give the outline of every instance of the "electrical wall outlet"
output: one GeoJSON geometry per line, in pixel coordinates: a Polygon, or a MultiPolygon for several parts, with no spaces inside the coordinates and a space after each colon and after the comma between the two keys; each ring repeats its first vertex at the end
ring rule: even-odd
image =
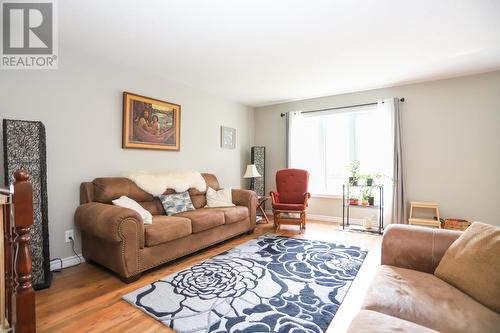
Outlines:
{"type": "Polygon", "coordinates": [[[65,233],[65,242],[67,243],[71,242],[71,239],[75,240],[74,239],[74,230],[70,229],[72,230],[66,230],[65,233]]]}

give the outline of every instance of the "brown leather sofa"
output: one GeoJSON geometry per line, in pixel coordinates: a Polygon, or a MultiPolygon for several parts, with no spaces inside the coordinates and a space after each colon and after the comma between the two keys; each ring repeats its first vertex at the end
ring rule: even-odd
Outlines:
{"type": "MultiPolygon", "coordinates": [[[[80,189],[80,205],[75,212],[75,223],[81,232],[83,257],[88,261],[97,263],[108,268],[119,275],[126,282],[131,282],[139,278],[142,272],[175,259],[244,233],[253,231],[256,224],[256,213],[257,197],[254,191],[232,189],[232,197],[235,207],[213,208],[204,208],[206,201],[205,193],[194,189],[189,191],[195,210],[167,216],[159,199],[144,191],[128,178],[97,178],[90,182],[82,183],[80,189]],[[140,216],[133,210],[112,205],[112,201],[123,195],[128,196],[136,201],[153,214],[153,223],[145,226],[140,216]]],[[[216,190],[220,188],[216,175],[202,174],[208,186],[216,190]]],[[[170,188],[165,194],[175,193],[170,188]]]]}
{"type": "Polygon", "coordinates": [[[360,332],[452,332],[483,333],[500,331],[500,315],[432,274],[438,265],[448,247],[460,236],[461,232],[403,225],[391,225],[385,231],[382,243],[382,264],[366,296],[361,310],[353,320],[348,330],[349,333],[360,332]]]}

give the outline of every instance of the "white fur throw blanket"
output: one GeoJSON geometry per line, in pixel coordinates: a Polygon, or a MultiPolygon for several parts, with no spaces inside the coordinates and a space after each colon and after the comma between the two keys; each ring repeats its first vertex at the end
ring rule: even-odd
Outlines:
{"type": "Polygon", "coordinates": [[[155,196],[159,196],[163,194],[166,189],[172,189],[178,192],[184,192],[191,188],[194,188],[202,192],[206,191],[206,183],[200,172],[163,172],[159,173],[145,172],[131,172],[126,175],[126,177],[135,182],[137,186],[138,186],[145,191],[155,196]]]}

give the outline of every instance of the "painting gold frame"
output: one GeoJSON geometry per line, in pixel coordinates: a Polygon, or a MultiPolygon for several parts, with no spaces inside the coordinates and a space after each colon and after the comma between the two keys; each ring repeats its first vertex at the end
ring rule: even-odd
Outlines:
{"type": "Polygon", "coordinates": [[[180,134],[181,106],[176,104],[135,94],[123,92],[123,119],[122,142],[122,148],[148,149],[178,151],[180,150],[180,134]]]}

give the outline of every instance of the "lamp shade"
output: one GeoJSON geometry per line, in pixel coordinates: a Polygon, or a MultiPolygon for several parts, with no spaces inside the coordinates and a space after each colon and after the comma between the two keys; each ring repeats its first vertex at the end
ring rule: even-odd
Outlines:
{"type": "Polygon", "coordinates": [[[247,165],[246,171],[243,177],[244,178],[252,178],[261,177],[261,176],[257,170],[256,166],[253,164],[249,164],[251,165],[247,165]]]}

